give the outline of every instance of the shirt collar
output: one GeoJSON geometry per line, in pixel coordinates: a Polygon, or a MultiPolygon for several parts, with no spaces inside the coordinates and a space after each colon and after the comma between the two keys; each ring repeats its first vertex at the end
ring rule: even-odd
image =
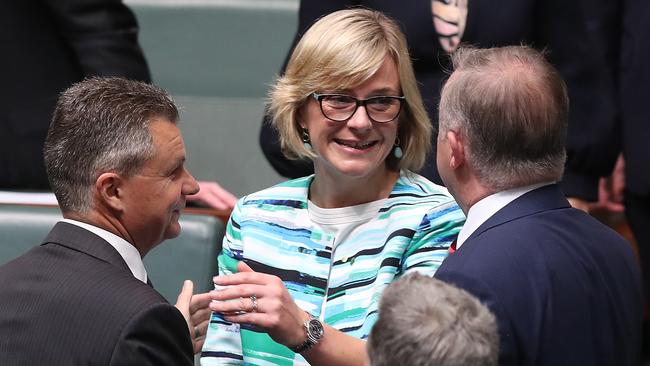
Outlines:
{"type": "Polygon", "coordinates": [[[62,221],[85,229],[95,234],[103,239],[113,246],[124,260],[131,271],[136,278],[145,283],[147,283],[147,273],[139,252],[132,244],[120,237],[110,232],[99,227],[75,220],[69,219],[63,219],[62,221]]]}
{"type": "Polygon", "coordinates": [[[460,248],[461,246],[471,235],[477,229],[493,215],[508,204],[524,194],[536,189],[554,183],[552,182],[545,182],[506,190],[492,194],[480,200],[469,208],[465,223],[458,235],[456,249],[460,248]]]}

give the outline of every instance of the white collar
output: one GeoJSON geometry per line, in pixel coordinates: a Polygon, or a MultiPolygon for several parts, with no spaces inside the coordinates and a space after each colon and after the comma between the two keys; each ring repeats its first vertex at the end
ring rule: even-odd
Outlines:
{"type": "Polygon", "coordinates": [[[553,182],[545,182],[506,190],[492,194],[480,200],[472,206],[468,211],[465,223],[458,235],[456,246],[457,250],[471,235],[471,234],[498,211],[522,195],[536,189],[546,185],[553,184],[553,182]]]}
{"type": "Polygon", "coordinates": [[[120,237],[110,232],[99,227],[75,220],[69,219],[63,219],[62,221],[85,229],[95,234],[103,239],[113,246],[124,260],[135,277],[145,283],[147,283],[147,273],[139,252],[132,244],[120,237]]]}

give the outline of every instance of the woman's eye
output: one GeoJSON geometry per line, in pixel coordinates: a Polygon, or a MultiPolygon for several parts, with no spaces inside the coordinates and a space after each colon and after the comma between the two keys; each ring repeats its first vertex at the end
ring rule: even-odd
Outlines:
{"type": "Polygon", "coordinates": [[[340,107],[349,106],[350,104],[354,104],[354,100],[352,98],[345,96],[330,96],[325,99],[326,102],[333,106],[342,106],[340,107]]]}

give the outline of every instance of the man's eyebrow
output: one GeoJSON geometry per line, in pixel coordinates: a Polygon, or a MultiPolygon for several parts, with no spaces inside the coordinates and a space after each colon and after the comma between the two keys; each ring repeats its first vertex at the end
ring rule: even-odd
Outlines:
{"type": "Polygon", "coordinates": [[[173,163],[173,167],[172,171],[176,169],[184,164],[186,160],[186,157],[184,156],[180,157],[178,157],[174,159],[173,163]]]}

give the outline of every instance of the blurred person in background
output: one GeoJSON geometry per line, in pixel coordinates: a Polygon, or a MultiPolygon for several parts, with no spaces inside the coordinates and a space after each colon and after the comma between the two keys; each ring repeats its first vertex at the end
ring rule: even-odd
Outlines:
{"type": "MultiPolygon", "coordinates": [[[[118,76],[138,81],[151,82],[150,72],[138,40],[138,25],[133,12],[120,0],[23,0],[19,1],[3,1],[0,5],[0,45],[4,56],[0,58],[0,129],[0,190],[27,190],[50,191],[42,156],[44,140],[58,94],[74,83],[93,76],[118,76]]],[[[191,197],[190,201],[219,209],[232,209],[237,199],[215,182],[199,182],[202,188],[201,193],[191,197]]]]}

